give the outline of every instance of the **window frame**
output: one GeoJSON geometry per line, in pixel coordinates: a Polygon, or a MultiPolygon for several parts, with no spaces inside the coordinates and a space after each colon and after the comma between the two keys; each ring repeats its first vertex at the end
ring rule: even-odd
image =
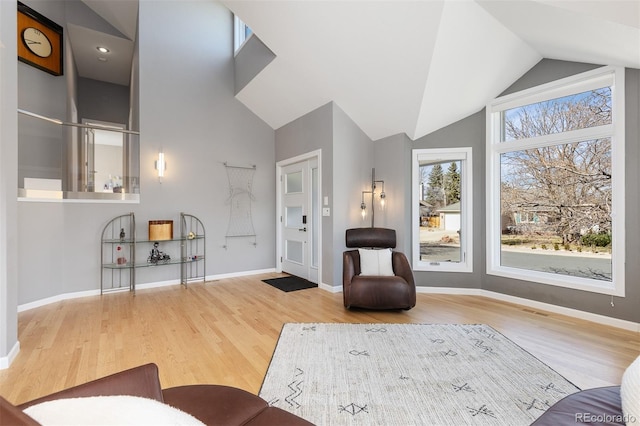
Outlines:
{"type": "Polygon", "coordinates": [[[238,16],[234,14],[233,30],[234,46],[234,56],[238,53],[247,41],[253,34],[253,32],[247,36],[246,35],[247,24],[242,21],[238,16]]]}
{"type": "Polygon", "coordinates": [[[459,148],[436,148],[412,149],[412,257],[413,269],[417,271],[458,272],[473,273],[473,190],[472,147],[461,147],[459,148]],[[460,161],[461,187],[460,239],[461,249],[461,262],[433,262],[420,260],[420,215],[419,208],[420,192],[419,177],[420,161],[425,159],[431,161],[460,161]]]}
{"type": "Polygon", "coordinates": [[[486,106],[486,165],[487,169],[486,238],[486,274],[591,292],[624,297],[625,291],[625,106],[624,67],[606,66],[496,98],[486,106]],[[500,263],[501,242],[500,177],[500,155],[508,152],[594,140],[603,138],[611,138],[612,200],[612,281],[605,281],[503,266],[500,263]],[[612,120],[611,124],[518,140],[501,142],[501,116],[503,111],[599,88],[606,86],[611,87],[612,120]]]}

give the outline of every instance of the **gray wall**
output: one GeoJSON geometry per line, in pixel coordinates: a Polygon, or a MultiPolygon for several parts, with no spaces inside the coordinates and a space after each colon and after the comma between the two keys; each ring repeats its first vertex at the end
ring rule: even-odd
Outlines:
{"type": "MultiPolygon", "coordinates": [[[[416,284],[421,286],[432,287],[481,288],[485,269],[484,245],[485,239],[485,157],[485,116],[483,110],[462,120],[416,140],[413,145],[414,148],[472,147],[473,165],[473,269],[473,273],[464,273],[421,271],[415,271],[416,284]]],[[[407,206],[412,202],[410,198],[407,206]]]]}
{"type": "Polygon", "coordinates": [[[17,307],[18,291],[17,244],[18,232],[16,228],[17,218],[17,202],[16,198],[17,178],[17,115],[16,110],[18,106],[17,95],[17,77],[16,2],[8,1],[0,1],[0,38],[5,44],[0,50],[0,240],[0,360],[4,363],[8,361],[6,357],[17,343],[17,307]]]}
{"type": "MultiPolygon", "coordinates": [[[[278,162],[317,150],[321,150],[322,160],[322,174],[321,179],[323,196],[329,197],[331,208],[333,204],[334,195],[333,188],[333,172],[334,168],[333,157],[333,103],[328,103],[282,127],[275,131],[275,158],[278,162]]],[[[332,217],[322,217],[322,273],[321,282],[332,286],[333,274],[333,219],[336,211],[332,208],[332,217]]]]}
{"type": "MultiPolygon", "coordinates": [[[[345,231],[350,228],[370,226],[369,215],[363,223],[360,209],[362,190],[371,190],[371,170],[374,166],[373,157],[373,145],[371,140],[348,116],[345,112],[333,103],[333,110],[333,206],[332,213],[333,223],[333,286],[342,286],[342,259],[343,253],[346,248],[345,239],[345,231]]],[[[370,202],[365,198],[369,209],[371,208],[370,202]]]]}
{"type": "Polygon", "coordinates": [[[248,39],[247,39],[241,50],[237,52],[234,59],[235,79],[235,94],[239,93],[245,86],[273,60],[277,56],[254,34],[248,39]]]}
{"type": "Polygon", "coordinates": [[[342,286],[342,253],[345,248],[344,234],[346,229],[353,227],[369,226],[370,221],[362,222],[360,214],[361,191],[370,188],[371,172],[373,165],[373,155],[372,142],[344,111],[331,102],[276,130],[276,160],[280,161],[319,149],[322,149],[322,174],[323,196],[328,197],[332,216],[322,218],[323,245],[322,250],[323,274],[322,283],[332,286],[342,286]]]}
{"type": "Polygon", "coordinates": [[[404,252],[410,260],[412,234],[411,229],[411,209],[407,207],[411,206],[411,170],[412,140],[405,134],[398,134],[374,142],[374,161],[377,180],[383,180],[385,184],[386,202],[385,212],[376,213],[375,225],[396,230],[397,242],[397,250],[404,252]]]}
{"type": "MultiPolygon", "coordinates": [[[[207,233],[207,275],[245,272],[274,268],[275,250],[275,232],[274,131],[235,99],[232,42],[232,15],[224,6],[214,3],[195,1],[168,2],[164,1],[146,1],[140,3],[139,75],[141,200],[139,204],[97,204],[21,202],[18,207],[19,259],[18,303],[22,304],[61,294],[99,289],[100,236],[103,226],[114,216],[132,211],[136,214],[138,239],[146,238],[147,220],[172,219],[177,230],[179,213],[183,211],[199,217],[204,223],[207,233]],[[252,214],[258,245],[253,247],[253,239],[234,239],[227,242],[225,237],[229,218],[228,183],[224,161],[232,165],[257,166],[254,178],[252,214]],[[158,182],[154,161],[160,148],[165,152],[167,169],[163,184],[158,182]]],[[[180,276],[178,266],[138,269],[138,283],[177,280],[180,276]]],[[[36,70],[32,84],[39,85],[39,79],[46,79],[49,75],[36,70]]],[[[40,109],[35,93],[25,93],[40,109]]],[[[60,102],[64,106],[64,96],[57,95],[60,102]]],[[[137,120],[133,112],[132,123],[137,120]]],[[[28,92],[29,87],[20,87],[28,92]]]]}
{"type": "Polygon", "coordinates": [[[129,87],[95,80],[86,78],[78,78],[77,93],[78,120],[88,119],[104,121],[128,125],[129,117],[129,87]]]}

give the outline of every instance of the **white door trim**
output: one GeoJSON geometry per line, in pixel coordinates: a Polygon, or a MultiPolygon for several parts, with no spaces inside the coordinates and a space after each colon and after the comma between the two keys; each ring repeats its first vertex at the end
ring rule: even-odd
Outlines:
{"type": "Polygon", "coordinates": [[[317,194],[318,200],[316,200],[317,211],[312,212],[313,220],[317,220],[318,232],[317,239],[313,240],[318,256],[318,285],[322,285],[322,213],[322,171],[321,150],[319,149],[287,159],[276,162],[276,260],[276,272],[282,272],[282,258],[283,254],[282,239],[282,224],[279,219],[283,214],[281,206],[282,204],[282,190],[281,179],[283,167],[303,161],[316,158],[318,170],[318,187],[317,194]]]}

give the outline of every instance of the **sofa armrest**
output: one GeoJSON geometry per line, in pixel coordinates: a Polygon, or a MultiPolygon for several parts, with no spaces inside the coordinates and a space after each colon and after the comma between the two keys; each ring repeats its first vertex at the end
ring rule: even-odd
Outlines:
{"type": "Polygon", "coordinates": [[[30,417],[24,413],[18,408],[14,406],[2,397],[0,395],[0,424],[4,425],[21,426],[35,426],[40,424],[30,417]]]}
{"type": "Polygon", "coordinates": [[[415,287],[413,272],[407,258],[405,254],[401,252],[394,251],[392,254],[392,262],[393,268],[395,275],[400,276],[412,287],[415,287]]]}
{"type": "Polygon", "coordinates": [[[311,426],[312,424],[293,414],[268,405],[266,401],[259,397],[241,389],[220,385],[186,385],[165,389],[163,392],[165,403],[188,413],[192,415],[207,425],[250,425],[260,426],[264,425],[293,426],[311,426]]]}
{"type": "Polygon", "coordinates": [[[158,367],[151,363],[113,374],[84,384],[83,384],[48,395],[17,406],[22,410],[28,407],[42,402],[66,398],[71,398],[95,396],[102,396],[123,395],[136,396],[153,399],[164,403],[158,372],[158,367]]]}
{"type": "Polygon", "coordinates": [[[536,420],[532,425],[539,426],[547,426],[570,425],[586,423],[597,424],[602,426],[607,425],[616,425],[620,426],[624,425],[624,417],[621,405],[620,386],[609,386],[579,391],[565,397],[553,405],[536,420]]]}

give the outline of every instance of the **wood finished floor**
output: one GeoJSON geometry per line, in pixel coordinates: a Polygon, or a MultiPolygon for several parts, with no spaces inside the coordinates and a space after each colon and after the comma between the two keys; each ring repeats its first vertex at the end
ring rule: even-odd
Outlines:
{"type": "Polygon", "coordinates": [[[0,370],[0,395],[16,404],[144,363],[155,362],[159,367],[163,388],[185,384],[212,383],[239,387],[257,395],[283,324],[289,322],[414,323],[482,323],[490,325],[527,350],[581,388],[619,384],[624,370],[640,353],[640,334],[552,313],[538,312],[526,307],[477,296],[419,294],[417,306],[409,311],[378,312],[374,311],[348,311],[343,308],[341,293],[333,294],[317,288],[285,293],[261,282],[262,279],[281,276],[274,273],[188,285],[187,289],[175,286],[138,291],[136,295],[120,293],[63,301],[20,313],[18,329],[21,351],[9,369],[0,370]]]}

